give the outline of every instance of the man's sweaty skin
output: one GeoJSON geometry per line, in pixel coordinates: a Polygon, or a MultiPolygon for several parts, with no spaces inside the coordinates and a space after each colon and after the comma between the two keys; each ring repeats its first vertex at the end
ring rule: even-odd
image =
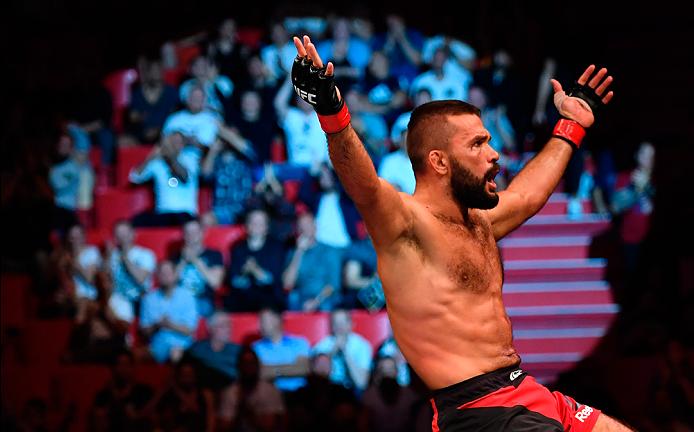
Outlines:
{"type": "MultiPolygon", "coordinates": [[[[477,115],[446,115],[431,130],[431,134],[441,134],[441,130],[447,130],[439,150],[429,151],[423,172],[418,173],[415,193],[411,196],[398,192],[386,181],[378,178],[372,162],[359,138],[350,126],[337,133],[328,135],[329,150],[332,163],[344,187],[357,206],[372,238],[378,257],[378,271],[386,294],[387,310],[396,340],[411,366],[431,389],[439,389],[518,362],[520,358],[513,346],[511,324],[502,302],[503,269],[496,242],[541,209],[558,183],[572,153],[572,148],[564,140],[552,138],[543,149],[513,180],[506,191],[500,192],[498,205],[492,210],[469,209],[458,203],[452,194],[451,175],[454,161],[468,169],[478,179],[484,178],[500,156],[489,146],[490,136],[477,115]]],[[[593,114],[574,98],[566,97],[559,83],[553,80],[556,100],[562,114],[588,127],[593,123],[593,114]]],[[[294,39],[299,55],[309,57],[318,68],[324,66],[308,36],[302,41],[294,39]]],[[[598,94],[602,94],[611,80],[602,69],[589,83],[593,88],[602,81],[598,94]]],[[[590,66],[578,80],[584,85],[596,68],[590,66]]],[[[494,182],[485,182],[486,191],[492,196],[496,188],[494,182]]],[[[613,95],[610,91],[602,101],[606,104],[613,95]]],[[[327,75],[333,74],[332,64],[327,64],[327,75]]]]}

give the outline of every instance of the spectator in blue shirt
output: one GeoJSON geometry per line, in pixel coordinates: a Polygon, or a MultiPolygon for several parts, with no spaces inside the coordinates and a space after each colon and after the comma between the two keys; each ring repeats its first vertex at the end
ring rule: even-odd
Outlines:
{"type": "Polygon", "coordinates": [[[368,384],[372,358],[372,347],[366,339],[352,331],[352,321],[348,311],[340,309],[331,313],[331,335],[325,337],[314,346],[312,354],[327,354],[331,359],[331,368],[330,379],[334,382],[355,390],[359,392],[364,390],[368,384]]]}
{"type": "Polygon", "coordinates": [[[130,172],[130,182],[137,184],[142,184],[150,180],[154,182],[155,209],[153,213],[148,212],[137,215],[133,220],[133,226],[162,226],[179,225],[192,219],[198,214],[198,195],[199,189],[198,176],[200,161],[200,154],[198,150],[190,146],[185,146],[184,137],[179,133],[174,133],[164,137],[160,146],[155,147],[144,161],[130,172]]]}
{"type": "Polygon", "coordinates": [[[195,299],[189,291],[178,286],[178,276],[173,262],[166,260],[160,264],[157,276],[160,288],[145,295],[141,305],[140,326],[144,334],[150,338],[150,353],[156,361],[161,363],[171,360],[175,362],[180,359],[185,349],[192,345],[194,332],[198,322],[195,299]]]}
{"type": "Polygon", "coordinates": [[[261,365],[261,377],[273,380],[275,385],[280,391],[294,391],[306,384],[305,377],[308,373],[310,348],[309,342],[304,337],[285,334],[283,330],[282,318],[279,312],[269,308],[265,308],[260,312],[259,319],[262,338],[254,343],[252,347],[260,359],[261,365]]]}

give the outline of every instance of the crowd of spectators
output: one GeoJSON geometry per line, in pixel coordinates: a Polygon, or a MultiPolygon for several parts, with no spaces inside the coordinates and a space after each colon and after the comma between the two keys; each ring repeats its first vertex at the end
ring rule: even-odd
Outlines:
{"type": "MultiPolygon", "coordinates": [[[[243,43],[234,19],[225,19],[214,32],[195,38],[195,57],[182,67],[174,42],[164,44],[159,56],[141,55],[136,64],[138,79],[132,87],[120,130],[112,123],[111,100],[105,89],[93,93],[62,127],[48,179],[56,203],[51,215],[56,236],[53,251],[43,265],[45,290],[40,307],[45,315],[74,317],[75,325],[65,361],[113,363],[113,379],[95,398],[89,421],[95,430],[225,430],[248,431],[299,430],[419,430],[430,422],[426,398],[391,336],[376,350],[352,328],[349,309],[382,310],[386,305],[376,269],[376,254],[354,205],[343,190],[331,166],[325,135],[312,108],[295,95],[288,77],[295,55],[291,34],[311,34],[318,42],[319,54],[334,63],[337,83],[352,112],[352,122],[381,176],[402,192],[414,193],[415,181],[407,153],[407,126],[411,109],[432,100],[457,98],[478,105],[503,169],[497,182],[502,190],[528,157],[528,132],[549,126],[551,96],[541,84],[536,102],[520,100],[511,56],[501,48],[488,58],[480,58],[472,45],[445,35],[425,35],[393,14],[385,18],[385,31],[378,33],[370,21],[340,17],[293,19],[271,23],[260,45],[243,43]],[[84,215],[93,210],[95,185],[117,165],[117,148],[152,145],[149,155],[128,173],[131,185],[150,184],[154,194],[154,208],[117,222],[113,227],[94,227],[84,215]],[[301,336],[284,333],[282,326],[283,311],[331,312],[331,334],[313,346],[301,336]],[[145,227],[179,227],[183,244],[163,260],[135,241],[137,229],[145,227]],[[174,378],[165,389],[152,389],[133,381],[132,368],[142,358],[175,365],[174,378]],[[242,346],[230,342],[230,312],[257,312],[260,316],[259,340],[242,346]],[[244,238],[227,251],[209,249],[202,240],[209,226],[244,226],[244,238]],[[110,229],[112,238],[101,248],[87,242],[86,228],[110,229]],[[212,188],[211,209],[199,209],[199,195],[202,187],[212,188]],[[200,320],[207,322],[209,338],[196,338],[200,320]],[[89,158],[96,148],[101,156],[96,167],[89,158]],[[295,197],[286,190],[294,184],[295,197]]],[[[579,201],[589,199],[604,217],[619,216],[627,268],[635,268],[653,205],[652,173],[654,146],[641,144],[633,171],[617,173],[604,153],[598,168],[588,151],[576,153],[578,170],[567,178],[570,217],[579,218],[584,210],[579,201]]],[[[542,76],[551,76],[556,65],[549,58],[542,76]]]]}

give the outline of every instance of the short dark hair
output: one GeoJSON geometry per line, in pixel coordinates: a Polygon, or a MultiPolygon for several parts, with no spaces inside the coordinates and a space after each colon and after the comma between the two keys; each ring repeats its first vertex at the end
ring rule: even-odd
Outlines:
{"type": "Polygon", "coordinates": [[[473,105],[459,100],[441,100],[424,103],[413,110],[408,124],[407,147],[408,154],[415,174],[423,170],[427,156],[432,146],[431,140],[433,131],[430,122],[435,119],[441,118],[441,122],[445,121],[445,116],[470,114],[481,117],[481,113],[479,109],[473,105]]]}

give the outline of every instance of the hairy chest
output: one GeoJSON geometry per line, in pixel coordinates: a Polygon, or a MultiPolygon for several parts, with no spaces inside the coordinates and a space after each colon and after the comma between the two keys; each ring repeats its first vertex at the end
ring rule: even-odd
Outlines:
{"type": "Polygon", "coordinates": [[[440,217],[436,217],[429,228],[427,238],[423,239],[423,246],[422,251],[430,263],[452,281],[456,287],[470,292],[479,293],[485,292],[491,289],[500,289],[503,281],[503,268],[498,248],[493,236],[489,223],[483,220],[473,218],[467,223],[457,223],[440,217]]]}

